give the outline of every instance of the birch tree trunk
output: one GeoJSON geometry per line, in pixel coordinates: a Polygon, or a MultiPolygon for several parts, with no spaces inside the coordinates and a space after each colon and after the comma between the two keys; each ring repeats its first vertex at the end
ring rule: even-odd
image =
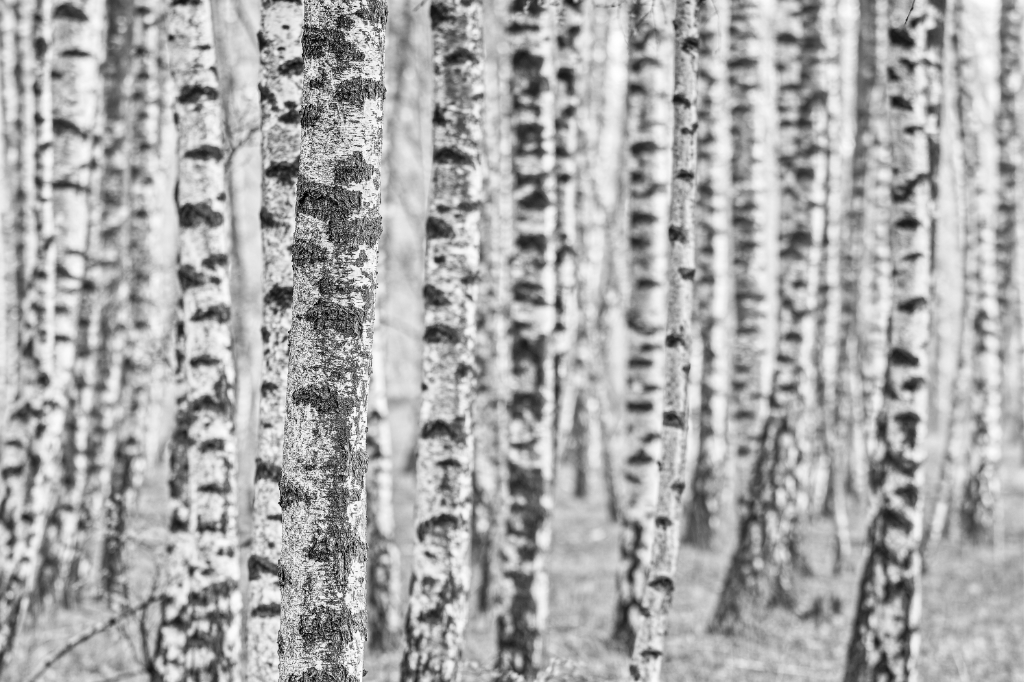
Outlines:
{"type": "Polygon", "coordinates": [[[666,374],[662,420],[663,456],[660,465],[650,564],[641,600],[641,616],[632,652],[630,671],[632,679],[654,682],[660,679],[665,650],[669,611],[674,591],[683,507],[682,496],[686,483],[686,460],[689,429],[689,381],[692,347],[692,328],[695,267],[695,215],[697,156],[697,76],[700,30],[697,17],[703,0],[678,0],[674,19],[674,90],[672,99],[674,111],[670,212],[668,228],[667,324],[665,342],[665,366],[666,374]]]}
{"type": "Polygon", "coordinates": [[[986,541],[1000,546],[1004,532],[999,467],[1002,456],[1002,368],[1000,357],[998,282],[997,223],[981,215],[979,204],[980,151],[979,136],[974,106],[974,91],[977,81],[974,53],[965,32],[964,0],[954,0],[954,24],[953,43],[956,73],[958,113],[965,182],[964,190],[966,231],[970,243],[967,251],[973,258],[970,315],[970,324],[973,331],[969,396],[969,442],[966,460],[969,472],[961,512],[962,525],[967,538],[975,542],[986,541]]]}
{"type": "Polygon", "coordinates": [[[175,118],[178,130],[178,183],[176,197],[181,232],[178,259],[178,278],[181,286],[177,359],[178,382],[181,387],[172,454],[172,509],[169,584],[163,599],[156,666],[166,680],[235,680],[240,652],[240,607],[236,491],[236,451],[233,421],[235,376],[230,329],[231,304],[228,275],[229,227],[225,214],[226,176],[222,110],[214,56],[211,4],[205,0],[193,3],[172,5],[167,18],[170,71],[175,91],[175,118]]]}
{"type": "MultiPolygon", "coordinates": [[[[764,276],[767,264],[766,238],[767,234],[765,148],[767,135],[766,100],[761,65],[765,20],[760,0],[735,0],[730,4],[728,66],[732,151],[731,161],[733,238],[732,251],[736,324],[731,352],[731,393],[729,407],[730,457],[741,471],[749,470],[757,449],[759,422],[763,413],[762,367],[766,353],[765,323],[767,304],[764,276]]],[[[741,473],[739,484],[744,485],[745,473],[741,473]]]]}
{"type": "Polygon", "coordinates": [[[497,619],[498,641],[498,669],[532,678],[538,668],[542,652],[540,638],[547,624],[549,589],[546,565],[551,541],[552,486],[554,469],[555,379],[553,337],[556,318],[556,248],[557,204],[555,104],[557,4],[549,0],[525,3],[514,0],[509,6],[506,29],[512,67],[511,77],[512,215],[513,248],[509,269],[511,297],[509,320],[511,382],[508,407],[510,443],[502,514],[505,526],[499,551],[503,567],[500,590],[502,605],[497,619]]]}
{"type": "Polygon", "coordinates": [[[474,444],[472,409],[477,383],[475,359],[477,290],[483,174],[481,154],[483,105],[483,32],[481,3],[434,0],[431,9],[435,90],[432,185],[428,218],[424,295],[426,300],[423,364],[423,397],[417,462],[416,535],[401,680],[457,680],[470,595],[474,444]]]}
{"type": "Polygon", "coordinates": [[[726,439],[728,420],[728,347],[727,320],[729,305],[729,252],[730,120],[727,107],[726,55],[728,51],[728,33],[720,28],[728,24],[729,3],[722,0],[713,4],[702,2],[700,14],[699,98],[697,159],[698,207],[696,301],[702,348],[699,442],[686,524],[686,541],[698,547],[709,548],[721,541],[731,509],[729,460],[726,439]]]}
{"type": "Polygon", "coordinates": [[[871,480],[878,500],[868,533],[868,554],[861,579],[856,618],[847,657],[846,682],[915,679],[919,645],[921,556],[918,550],[922,533],[922,493],[927,393],[927,350],[930,325],[930,227],[933,213],[928,189],[931,180],[926,122],[926,97],[922,58],[926,39],[927,15],[922,9],[912,10],[910,1],[894,2],[889,14],[888,94],[893,166],[891,193],[893,213],[890,225],[893,269],[894,301],[890,317],[884,408],[878,423],[879,446],[883,448],[871,480]]]}
{"type": "Polygon", "coordinates": [[[304,5],[302,36],[303,73],[301,111],[302,138],[296,194],[296,223],[292,259],[295,293],[290,337],[284,449],[281,485],[282,532],[281,575],[287,576],[281,589],[280,678],[284,682],[323,678],[358,680],[363,676],[363,643],[367,637],[364,587],[367,557],[365,534],[366,413],[371,357],[378,245],[382,229],[380,209],[380,168],[383,136],[384,48],[387,5],[379,0],[369,0],[345,5],[325,0],[308,0],[304,5]]]}
{"type": "Polygon", "coordinates": [[[627,449],[624,460],[624,497],[620,522],[620,562],[617,578],[618,594],[612,638],[631,651],[642,614],[641,603],[652,551],[660,471],[663,463],[662,423],[665,379],[666,284],[671,166],[672,113],[670,106],[669,21],[660,3],[637,0],[630,7],[629,62],[627,120],[630,184],[628,224],[630,251],[630,298],[626,314],[629,343],[626,406],[627,449]]]}
{"type": "Polygon", "coordinates": [[[779,339],[768,415],[753,476],[742,504],[739,544],[733,556],[710,628],[714,632],[733,634],[749,625],[761,609],[771,606],[791,607],[794,602],[795,536],[801,509],[801,488],[807,484],[809,422],[805,417],[808,384],[803,368],[812,346],[807,322],[813,311],[816,237],[821,235],[825,220],[828,161],[827,103],[822,36],[825,14],[822,4],[788,0],[778,6],[776,63],[778,95],[780,198],[779,339]]]}
{"type": "Polygon", "coordinates": [[[160,0],[133,0],[132,54],[132,88],[130,110],[131,122],[129,162],[129,212],[126,237],[127,269],[127,346],[123,361],[123,419],[117,430],[104,517],[103,545],[100,565],[103,590],[109,596],[126,596],[124,551],[127,516],[139,478],[138,469],[144,464],[148,409],[158,351],[151,320],[156,314],[153,298],[150,234],[159,234],[162,223],[155,187],[159,158],[161,97],[158,60],[160,48],[160,0]]]}
{"type": "Polygon", "coordinates": [[[260,418],[253,501],[252,547],[248,562],[249,582],[249,617],[247,625],[247,675],[255,682],[276,682],[278,678],[278,634],[280,629],[281,587],[279,574],[281,547],[281,510],[279,489],[286,418],[286,395],[288,360],[288,336],[291,324],[293,285],[291,257],[295,223],[295,188],[299,165],[301,78],[303,65],[301,48],[302,4],[285,0],[264,0],[262,8],[260,65],[261,69],[262,195],[261,217],[263,257],[263,362],[259,412],[260,418]]]}

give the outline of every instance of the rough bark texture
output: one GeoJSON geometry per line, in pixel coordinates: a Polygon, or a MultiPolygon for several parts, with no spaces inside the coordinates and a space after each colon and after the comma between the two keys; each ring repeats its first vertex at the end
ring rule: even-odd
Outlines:
{"type": "Polygon", "coordinates": [[[626,313],[629,346],[626,397],[626,451],[624,455],[624,497],[621,512],[617,602],[612,637],[630,650],[640,623],[642,596],[650,563],[658,495],[659,475],[663,460],[662,423],[666,374],[664,337],[666,328],[666,289],[671,161],[672,119],[668,19],[660,3],[637,0],[631,6],[628,67],[627,142],[629,150],[629,257],[630,297],[626,313]]]}
{"type": "Polygon", "coordinates": [[[778,95],[780,202],[780,242],[778,344],[768,417],[765,424],[753,477],[742,501],[739,542],[728,571],[711,627],[714,632],[733,633],[750,624],[766,606],[792,606],[795,571],[794,542],[800,511],[801,488],[807,484],[806,476],[809,420],[805,418],[808,388],[804,368],[812,345],[807,322],[813,311],[816,258],[812,253],[824,227],[828,161],[826,96],[823,65],[822,35],[825,13],[821,4],[787,0],[778,6],[776,63],[778,95]]]}
{"type": "Polygon", "coordinates": [[[383,61],[387,5],[379,0],[363,0],[350,3],[311,0],[304,3],[302,49],[304,64],[301,107],[302,142],[296,193],[297,216],[292,257],[295,296],[290,337],[284,451],[280,500],[283,518],[281,630],[279,640],[281,682],[332,679],[356,682],[362,678],[363,643],[367,636],[364,587],[367,555],[365,536],[366,411],[371,360],[378,245],[382,229],[380,209],[380,170],[383,135],[383,61]]]}
{"type": "MultiPolygon", "coordinates": [[[[1003,363],[1008,370],[1017,364],[1007,357],[1014,337],[1021,337],[1021,279],[1015,270],[1021,225],[1024,221],[1024,208],[1021,197],[1024,192],[1024,134],[1021,121],[1024,97],[1024,8],[1022,0],[1002,0],[999,20],[1000,64],[999,82],[1000,96],[997,120],[998,167],[999,171],[997,246],[999,275],[998,284],[1001,326],[1000,331],[1000,345],[1003,363]]],[[[1020,397],[1004,396],[1008,413],[1020,404],[1020,397]]],[[[1021,418],[1018,414],[1010,414],[1006,427],[1019,423],[1021,418]]]]}
{"type": "Polygon", "coordinates": [[[252,546],[248,562],[249,584],[249,616],[247,624],[247,675],[255,682],[276,682],[278,678],[278,642],[281,608],[280,556],[281,550],[281,511],[279,487],[284,443],[288,357],[288,336],[291,324],[293,287],[292,248],[295,224],[295,190],[299,161],[302,54],[301,49],[302,3],[289,0],[264,0],[262,9],[260,66],[261,70],[262,200],[260,216],[263,254],[262,311],[263,360],[259,412],[259,435],[253,494],[252,546]]]}
{"type": "Polygon", "coordinates": [[[726,324],[729,306],[729,224],[730,148],[725,55],[728,51],[728,33],[720,29],[728,23],[729,3],[720,0],[714,3],[702,3],[700,36],[697,168],[698,189],[697,262],[696,303],[702,350],[698,448],[687,515],[686,541],[698,547],[709,548],[721,540],[731,509],[729,460],[726,439],[728,419],[728,338],[726,324]]]}
{"type": "Polygon", "coordinates": [[[555,376],[553,338],[556,315],[556,245],[557,204],[555,102],[557,5],[550,0],[527,3],[515,0],[510,4],[506,34],[511,56],[511,114],[513,197],[512,229],[513,251],[509,264],[512,296],[510,307],[511,382],[508,408],[510,438],[504,516],[505,528],[499,549],[503,568],[500,591],[502,604],[498,619],[498,668],[530,677],[537,670],[542,652],[540,638],[547,624],[549,589],[546,566],[551,540],[555,376]]]}
{"type": "Polygon", "coordinates": [[[578,156],[580,136],[578,114],[580,103],[577,80],[582,61],[580,42],[586,8],[582,0],[563,0],[559,8],[559,22],[557,38],[556,144],[557,204],[558,217],[556,239],[557,296],[556,300],[555,359],[556,383],[555,405],[556,425],[556,460],[560,460],[567,449],[575,411],[576,399],[579,389],[576,362],[579,320],[578,277],[578,156]]]}
{"type": "Polygon", "coordinates": [[[729,432],[730,453],[741,470],[748,470],[757,449],[759,423],[763,410],[762,367],[766,350],[765,328],[767,305],[764,275],[767,263],[766,240],[767,236],[765,150],[767,133],[766,100],[760,54],[765,43],[763,7],[758,0],[734,0],[730,6],[728,68],[730,94],[732,154],[732,214],[733,234],[732,249],[736,324],[731,352],[731,390],[729,432]]]}
{"type": "Polygon", "coordinates": [[[127,256],[127,347],[123,360],[122,381],[123,419],[117,429],[108,493],[105,505],[103,543],[100,565],[103,589],[108,594],[126,596],[124,550],[127,514],[140,478],[138,470],[145,461],[148,405],[157,352],[151,321],[156,312],[152,302],[150,235],[159,232],[162,223],[155,188],[159,160],[160,114],[160,84],[158,65],[160,47],[159,0],[134,0],[132,38],[132,88],[130,110],[131,122],[129,164],[129,212],[125,247],[127,256]]]}
{"type": "Polygon", "coordinates": [[[920,643],[919,627],[921,603],[920,586],[921,562],[919,547],[922,531],[922,493],[927,393],[926,385],[930,312],[930,230],[931,220],[929,147],[926,131],[925,82],[921,61],[926,39],[926,15],[921,8],[912,11],[910,1],[894,2],[889,16],[888,95],[893,167],[891,194],[893,213],[890,224],[893,271],[893,305],[890,317],[884,406],[877,425],[880,453],[872,473],[872,485],[879,499],[868,532],[869,551],[862,574],[857,614],[847,657],[846,682],[916,679],[916,666],[920,643]]]}
{"type": "Polygon", "coordinates": [[[685,488],[687,443],[689,432],[689,383],[692,349],[692,321],[695,268],[695,215],[697,152],[697,68],[699,44],[698,13],[701,0],[680,0],[676,5],[674,24],[674,90],[672,100],[674,107],[670,216],[668,230],[667,324],[665,342],[665,384],[662,423],[663,456],[660,465],[650,564],[641,601],[641,616],[632,652],[630,671],[632,679],[653,682],[659,680],[664,659],[669,612],[675,585],[683,508],[682,495],[685,488]]]}
{"type": "Polygon", "coordinates": [[[179,174],[176,197],[180,230],[178,277],[181,288],[177,350],[177,377],[180,389],[172,456],[172,518],[167,590],[163,598],[156,666],[166,680],[234,680],[240,654],[240,609],[236,490],[236,451],[233,422],[235,377],[230,328],[231,305],[228,276],[229,226],[225,216],[226,176],[222,110],[214,56],[211,4],[207,1],[173,4],[166,18],[171,77],[175,91],[174,110],[178,133],[177,153],[179,174]]]}
{"type": "Polygon", "coordinates": [[[433,166],[429,212],[427,222],[424,296],[426,300],[423,361],[423,394],[417,462],[416,534],[402,671],[402,680],[457,680],[469,605],[474,453],[475,446],[472,409],[477,384],[475,358],[477,289],[483,172],[481,153],[484,86],[483,80],[482,3],[435,0],[431,6],[435,92],[433,120],[433,166]]]}
{"type": "Polygon", "coordinates": [[[1000,360],[999,315],[996,222],[981,215],[979,208],[980,182],[980,151],[978,126],[974,109],[974,93],[977,81],[974,52],[964,32],[964,0],[954,0],[954,26],[953,41],[957,89],[957,106],[963,162],[966,234],[969,241],[967,252],[974,260],[970,275],[973,280],[970,290],[969,321],[972,328],[971,383],[969,390],[969,439],[966,460],[969,472],[961,513],[962,526],[966,537],[974,541],[1001,543],[1004,529],[1000,489],[999,463],[1002,457],[1001,390],[1003,369],[1000,360]]]}

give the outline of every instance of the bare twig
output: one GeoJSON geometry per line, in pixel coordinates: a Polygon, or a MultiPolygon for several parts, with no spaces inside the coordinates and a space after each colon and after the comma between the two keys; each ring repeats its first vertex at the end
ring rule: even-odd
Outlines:
{"type": "Polygon", "coordinates": [[[125,608],[67,641],[62,647],[48,657],[44,662],[25,682],[35,682],[41,678],[45,672],[60,660],[64,656],[81,644],[95,636],[115,626],[123,619],[149,606],[159,598],[159,594],[154,594],[139,604],[125,608]]]}

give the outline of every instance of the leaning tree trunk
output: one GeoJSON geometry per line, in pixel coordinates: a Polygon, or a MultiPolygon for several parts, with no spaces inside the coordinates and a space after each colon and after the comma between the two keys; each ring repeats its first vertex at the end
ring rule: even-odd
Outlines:
{"type": "Polygon", "coordinates": [[[155,187],[159,159],[161,95],[158,60],[160,48],[160,0],[134,0],[133,6],[131,123],[129,163],[129,212],[126,237],[128,341],[123,361],[122,380],[123,418],[117,430],[105,509],[100,565],[102,589],[109,596],[127,597],[126,570],[124,557],[128,511],[139,479],[137,471],[144,462],[150,391],[156,365],[157,347],[152,332],[154,315],[150,234],[158,234],[162,222],[155,187]]]}
{"type": "Polygon", "coordinates": [[[731,218],[733,226],[732,255],[736,323],[731,353],[731,394],[729,404],[729,439],[730,457],[740,473],[738,484],[743,485],[756,451],[763,403],[762,386],[762,368],[767,350],[765,332],[767,305],[764,276],[767,265],[767,233],[765,148],[767,135],[766,100],[761,65],[765,19],[760,0],[735,0],[730,5],[728,67],[732,149],[731,164],[732,195],[731,218]]]}
{"type": "Polygon", "coordinates": [[[181,286],[177,346],[177,377],[180,389],[172,456],[172,509],[168,585],[163,598],[156,666],[165,679],[206,680],[233,680],[240,653],[240,608],[236,490],[236,448],[233,422],[235,377],[230,327],[231,305],[228,274],[229,226],[225,216],[226,152],[214,51],[211,4],[205,0],[193,3],[172,5],[166,19],[171,75],[175,92],[175,116],[178,132],[177,154],[179,171],[176,197],[180,230],[178,277],[181,286]]]}
{"type": "MultiPolygon", "coordinates": [[[[996,222],[981,216],[979,209],[979,137],[974,108],[974,90],[977,76],[970,44],[965,33],[964,0],[954,0],[955,21],[953,39],[955,53],[958,113],[965,182],[964,192],[966,229],[969,242],[967,252],[973,256],[970,319],[973,336],[973,351],[970,356],[972,384],[969,391],[969,441],[966,459],[969,472],[961,510],[962,525],[966,537],[973,541],[1001,542],[1004,529],[1000,491],[999,463],[1002,457],[1001,391],[1002,369],[1000,360],[999,315],[996,222]]],[[[935,504],[945,504],[944,498],[935,504]]]]}
{"type": "Polygon", "coordinates": [[[629,344],[626,407],[627,449],[624,459],[624,496],[620,521],[618,588],[612,637],[631,651],[642,614],[642,599],[651,556],[658,495],[659,475],[663,459],[662,426],[665,377],[666,282],[669,224],[670,152],[673,126],[671,112],[668,18],[659,2],[636,0],[631,5],[627,118],[627,140],[630,172],[629,225],[631,290],[626,317],[629,344]]]}
{"type": "Polygon", "coordinates": [[[868,555],[862,574],[855,625],[847,655],[846,682],[876,680],[915,679],[920,640],[921,578],[922,490],[926,435],[924,426],[927,410],[927,369],[930,311],[930,231],[931,221],[929,148],[925,125],[925,96],[921,61],[926,39],[926,14],[922,9],[912,10],[912,1],[894,2],[889,16],[888,97],[893,159],[891,193],[893,213],[890,224],[893,270],[893,303],[889,323],[889,342],[883,410],[877,425],[880,453],[871,483],[879,499],[868,532],[868,555]]]}
{"type": "Polygon", "coordinates": [[[727,329],[729,272],[728,255],[729,205],[729,117],[727,113],[727,89],[725,56],[728,51],[728,33],[719,29],[728,22],[729,3],[722,0],[713,4],[701,3],[701,16],[698,96],[699,100],[697,153],[698,205],[696,308],[700,327],[702,362],[700,392],[698,449],[686,522],[686,541],[698,547],[709,548],[721,541],[731,507],[726,432],[728,421],[728,350],[727,329]]]}
{"type": "Polygon", "coordinates": [[[281,606],[281,509],[279,489],[286,418],[286,395],[288,360],[288,337],[291,324],[293,285],[291,254],[295,224],[295,195],[299,161],[302,55],[301,50],[302,4],[288,0],[264,0],[262,10],[260,66],[261,70],[262,193],[261,228],[263,253],[262,316],[263,360],[259,410],[259,431],[252,513],[252,545],[248,562],[249,592],[249,614],[247,626],[247,673],[252,682],[277,682],[279,673],[278,646],[281,606]]]}
{"type": "Polygon", "coordinates": [[[697,68],[700,30],[697,19],[702,0],[680,0],[676,3],[674,49],[674,114],[670,214],[668,227],[669,245],[669,263],[667,283],[667,324],[665,340],[665,384],[662,429],[663,454],[660,467],[649,571],[641,602],[641,614],[632,651],[630,673],[633,680],[659,681],[665,655],[669,611],[674,590],[683,511],[682,499],[687,473],[686,461],[689,420],[689,384],[692,348],[692,328],[695,261],[696,138],[698,125],[697,68]]]}
{"type": "Polygon", "coordinates": [[[432,187],[426,233],[423,393],[417,463],[416,534],[402,670],[403,682],[458,679],[470,595],[474,452],[475,448],[472,413],[477,382],[475,362],[477,289],[483,176],[481,153],[484,96],[482,3],[451,0],[434,0],[430,11],[434,38],[434,78],[435,88],[432,187]]]}
{"type": "Polygon", "coordinates": [[[532,676],[539,664],[541,653],[540,638],[546,626],[549,596],[546,562],[551,540],[552,485],[554,469],[554,370],[553,341],[556,295],[556,238],[557,210],[555,102],[557,6],[552,0],[524,3],[515,0],[509,6],[506,34],[512,61],[510,114],[514,205],[512,214],[513,250],[509,265],[511,292],[510,318],[511,375],[508,407],[510,442],[502,513],[505,527],[499,551],[503,561],[500,590],[503,602],[498,618],[498,666],[503,672],[532,676]]]}
{"type": "MultiPolygon", "coordinates": [[[[1024,39],[1024,0],[1002,0],[999,25],[1000,57],[1000,98],[997,116],[997,139],[999,151],[999,182],[997,215],[998,281],[1001,326],[1000,331],[1000,345],[1004,367],[1011,369],[1016,363],[1007,356],[1015,337],[1021,337],[1021,280],[1018,273],[1014,273],[1019,245],[1017,236],[1024,217],[1024,207],[1021,203],[1024,181],[1024,131],[1021,126],[1024,91],[1024,39]]],[[[1008,418],[1007,427],[1020,423],[1021,415],[1010,410],[1020,406],[1020,396],[1004,396],[1008,418]]],[[[1019,344],[1024,348],[1024,337],[1019,344]]],[[[1024,368],[1024,358],[1019,361],[1024,368]]]]}
{"type": "Polygon", "coordinates": [[[825,221],[828,160],[826,90],[823,66],[823,4],[787,0],[778,7],[776,65],[778,81],[780,204],[780,242],[778,344],[768,417],[764,427],[755,469],[741,507],[740,535],[710,627],[713,632],[734,633],[746,627],[768,606],[790,606],[794,603],[795,533],[800,514],[801,487],[805,486],[810,422],[806,418],[807,379],[802,368],[812,346],[807,321],[812,313],[816,239],[825,221]]]}
{"type": "Polygon", "coordinates": [[[384,51],[387,5],[380,0],[365,0],[344,5],[327,0],[307,0],[304,5],[301,146],[296,192],[296,221],[292,259],[295,292],[290,337],[281,497],[282,520],[281,585],[280,678],[289,682],[319,678],[362,679],[363,650],[367,632],[364,588],[367,553],[365,534],[366,413],[371,362],[378,244],[382,230],[380,207],[380,168],[383,137],[384,51]]]}

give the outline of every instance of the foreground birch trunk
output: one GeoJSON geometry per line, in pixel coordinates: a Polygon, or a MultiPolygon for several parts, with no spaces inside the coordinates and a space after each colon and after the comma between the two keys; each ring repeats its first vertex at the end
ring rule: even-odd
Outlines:
{"type": "Polygon", "coordinates": [[[891,310],[884,406],[878,424],[879,448],[883,448],[872,483],[879,500],[868,530],[869,553],[862,573],[856,618],[847,657],[846,682],[915,679],[920,642],[921,578],[922,493],[927,393],[927,354],[930,314],[930,229],[931,220],[929,147],[925,126],[925,81],[921,63],[926,37],[926,14],[920,9],[912,10],[910,1],[894,2],[889,15],[888,95],[893,167],[891,195],[893,213],[890,224],[893,270],[893,306],[891,310]]]}
{"type": "Polygon", "coordinates": [[[651,558],[655,517],[658,500],[659,473],[663,460],[662,421],[664,409],[667,251],[672,129],[668,20],[661,3],[637,0],[631,5],[627,120],[630,184],[628,224],[629,228],[631,292],[626,315],[629,342],[626,406],[627,449],[624,459],[624,494],[620,522],[618,589],[612,637],[628,650],[632,649],[641,614],[641,602],[651,558]]]}
{"type": "Polygon", "coordinates": [[[233,419],[235,378],[230,329],[231,303],[228,278],[229,226],[226,217],[226,151],[223,136],[223,118],[213,45],[211,4],[205,1],[172,5],[167,18],[170,73],[175,91],[179,176],[176,197],[181,235],[178,257],[178,277],[181,287],[177,347],[177,375],[180,391],[172,456],[172,518],[167,590],[163,598],[156,666],[166,680],[232,680],[236,676],[240,652],[240,608],[236,492],[236,455],[233,419]]]}
{"type": "Polygon", "coordinates": [[[682,515],[682,495],[685,487],[687,443],[689,431],[689,381],[692,347],[692,321],[695,266],[695,215],[697,152],[697,68],[700,33],[697,16],[703,0],[680,0],[676,3],[674,49],[674,114],[670,214],[668,227],[669,247],[665,379],[664,409],[662,416],[662,439],[664,450],[660,467],[650,566],[641,602],[641,617],[632,651],[630,673],[633,680],[651,682],[659,681],[665,655],[669,612],[675,587],[682,515]]]}
{"type": "Polygon", "coordinates": [[[780,243],[778,345],[768,416],[761,439],[755,468],[741,507],[740,535],[711,625],[713,632],[734,633],[749,625],[761,609],[776,605],[788,607],[794,602],[795,536],[800,514],[800,494],[806,482],[809,419],[805,419],[807,384],[804,367],[812,345],[807,323],[813,311],[816,237],[821,234],[825,219],[828,160],[826,92],[824,78],[822,36],[825,14],[821,3],[786,0],[778,9],[776,68],[778,75],[780,206],[780,243]]]}
{"type": "Polygon", "coordinates": [[[284,682],[319,679],[361,680],[363,673],[363,649],[367,633],[364,586],[367,557],[365,534],[366,413],[371,362],[378,245],[382,230],[380,207],[380,170],[383,136],[384,48],[387,5],[380,0],[363,0],[347,4],[324,0],[307,0],[304,4],[302,51],[301,147],[296,192],[296,219],[293,250],[294,294],[290,336],[281,496],[282,522],[281,585],[280,678],[284,682]]]}
{"type": "Polygon", "coordinates": [[[554,359],[553,338],[556,315],[556,241],[557,207],[555,105],[557,5],[550,0],[525,3],[517,0],[510,2],[505,34],[511,55],[511,109],[510,113],[513,182],[512,245],[509,273],[511,291],[509,332],[511,373],[508,407],[510,442],[502,514],[504,525],[499,553],[503,565],[499,590],[502,602],[497,621],[499,670],[531,677],[539,667],[542,651],[540,638],[546,628],[549,604],[547,561],[551,540],[552,487],[554,471],[554,359]]]}
{"type": "Polygon", "coordinates": [[[401,674],[404,682],[458,679],[464,632],[468,617],[471,572],[470,559],[475,445],[472,408],[477,385],[475,347],[483,168],[481,156],[484,93],[482,3],[451,0],[433,0],[431,11],[435,92],[433,122],[433,166],[426,240],[423,390],[417,463],[416,536],[401,674]]]}
{"type": "Polygon", "coordinates": [[[730,168],[729,163],[729,126],[725,56],[728,51],[728,33],[719,29],[727,24],[729,7],[727,0],[720,0],[712,5],[702,1],[700,14],[699,98],[697,160],[697,260],[696,305],[700,328],[702,363],[698,449],[686,522],[686,542],[707,549],[722,540],[725,523],[731,512],[729,460],[726,439],[728,420],[728,344],[726,324],[728,313],[729,265],[728,261],[730,168]]]}
{"type": "Polygon", "coordinates": [[[280,561],[281,547],[281,511],[279,490],[286,418],[286,396],[288,357],[288,336],[291,324],[293,285],[291,254],[295,224],[295,187],[299,166],[302,60],[301,45],[302,3],[289,0],[264,0],[262,10],[260,67],[261,71],[262,195],[261,218],[263,257],[262,317],[263,361],[259,411],[259,435],[253,495],[252,546],[248,562],[249,588],[249,616],[247,624],[247,673],[252,682],[277,682],[279,672],[278,655],[281,603],[280,561]]]}

